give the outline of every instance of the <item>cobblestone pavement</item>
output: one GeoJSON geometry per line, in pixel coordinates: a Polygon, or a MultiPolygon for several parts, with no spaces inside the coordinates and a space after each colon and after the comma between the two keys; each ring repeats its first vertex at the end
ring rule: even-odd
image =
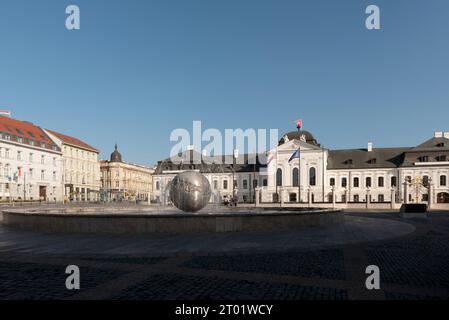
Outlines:
{"type": "MultiPolygon", "coordinates": [[[[109,237],[95,238],[105,251],[101,253],[92,251],[92,240],[79,243],[77,249],[85,245],[86,249],[72,252],[63,249],[68,246],[62,239],[59,247],[53,243],[56,238],[52,238],[52,250],[33,251],[33,246],[19,240],[25,238],[42,246],[51,240],[40,241],[43,236],[14,230],[14,237],[1,226],[0,236],[0,299],[133,299],[166,300],[251,299],[310,300],[378,299],[410,300],[427,299],[449,299],[449,213],[434,213],[427,219],[413,219],[404,221],[416,227],[414,231],[392,238],[381,240],[352,242],[336,245],[328,244],[308,247],[306,242],[296,246],[286,246],[284,250],[275,246],[254,250],[250,247],[235,251],[195,252],[172,252],[149,255],[133,249],[131,243],[141,247],[146,243],[139,238],[132,238],[118,244],[121,250],[111,248],[113,242],[109,237]],[[81,290],[70,291],[65,288],[65,268],[69,265],[78,265],[81,272],[81,290]],[[365,288],[365,270],[368,265],[378,265],[381,273],[381,290],[370,291],[365,288]]],[[[368,217],[384,221],[403,221],[396,213],[346,213],[355,219],[368,217]]],[[[158,240],[163,248],[166,238],[158,240]]],[[[258,235],[254,240],[262,239],[264,235],[258,235]]]]}

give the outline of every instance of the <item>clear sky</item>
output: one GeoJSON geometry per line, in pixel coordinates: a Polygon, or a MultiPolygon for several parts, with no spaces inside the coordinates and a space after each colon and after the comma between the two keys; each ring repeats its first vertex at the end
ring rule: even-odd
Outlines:
{"type": "Polygon", "coordinates": [[[370,139],[379,147],[415,145],[431,137],[435,130],[449,130],[449,1],[445,0],[306,0],[70,0],[0,0],[0,108],[11,109],[14,117],[80,138],[100,149],[102,158],[109,157],[116,141],[126,161],[152,164],[168,155],[174,143],[169,141],[170,132],[176,128],[192,128],[192,120],[202,120],[204,128],[277,128],[282,133],[293,130],[296,118],[303,118],[305,127],[327,148],[363,148],[370,139]],[[65,27],[65,7],[70,4],[79,5],[81,12],[81,31],[68,31],[65,27]],[[365,8],[370,4],[379,5],[381,12],[381,30],[370,31],[365,28],[365,8]]]}

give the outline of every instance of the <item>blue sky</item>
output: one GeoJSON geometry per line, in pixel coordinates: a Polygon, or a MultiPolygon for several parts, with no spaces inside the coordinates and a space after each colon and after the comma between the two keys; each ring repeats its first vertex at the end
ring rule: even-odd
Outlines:
{"type": "Polygon", "coordinates": [[[192,128],[192,120],[202,120],[204,128],[277,128],[282,133],[293,130],[296,118],[304,118],[304,128],[312,132],[325,147],[334,148],[364,147],[369,139],[378,147],[415,145],[431,137],[435,130],[449,130],[449,0],[397,0],[393,1],[333,0],[129,0],[71,0],[12,1],[2,0],[0,4],[0,108],[11,109],[15,118],[25,120],[78,137],[101,149],[103,158],[108,157],[116,141],[126,161],[151,164],[167,156],[174,143],[169,141],[170,132],[176,128],[192,128]],[[81,31],[65,30],[65,7],[76,3],[81,9],[81,31]],[[370,4],[379,5],[381,12],[381,30],[370,31],[365,28],[365,8],[370,4]]]}

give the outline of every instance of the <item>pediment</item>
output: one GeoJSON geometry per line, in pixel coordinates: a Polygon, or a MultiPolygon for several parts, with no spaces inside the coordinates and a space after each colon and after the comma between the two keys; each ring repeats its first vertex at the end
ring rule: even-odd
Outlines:
{"type": "Polygon", "coordinates": [[[287,151],[294,151],[298,149],[299,147],[302,151],[315,150],[321,150],[321,148],[311,144],[299,140],[293,139],[279,146],[278,147],[278,152],[287,151]]]}

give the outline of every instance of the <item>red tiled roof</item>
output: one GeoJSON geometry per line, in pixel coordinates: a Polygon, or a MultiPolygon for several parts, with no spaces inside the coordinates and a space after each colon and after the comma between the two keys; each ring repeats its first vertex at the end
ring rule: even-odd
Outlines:
{"type": "Polygon", "coordinates": [[[95,152],[99,152],[98,149],[97,149],[82,141],[76,138],[66,135],[60,133],[52,130],[47,129],[47,131],[54,135],[60,139],[65,143],[91,151],[95,152]]]}
{"type": "Polygon", "coordinates": [[[42,147],[41,144],[45,142],[45,148],[51,150],[55,147],[57,151],[61,151],[60,150],[45,132],[39,127],[30,122],[17,120],[9,117],[0,116],[0,132],[4,134],[9,134],[11,138],[11,141],[19,143],[17,138],[20,137],[24,140],[20,143],[27,145],[31,145],[29,141],[34,141],[36,147],[42,147]]]}

